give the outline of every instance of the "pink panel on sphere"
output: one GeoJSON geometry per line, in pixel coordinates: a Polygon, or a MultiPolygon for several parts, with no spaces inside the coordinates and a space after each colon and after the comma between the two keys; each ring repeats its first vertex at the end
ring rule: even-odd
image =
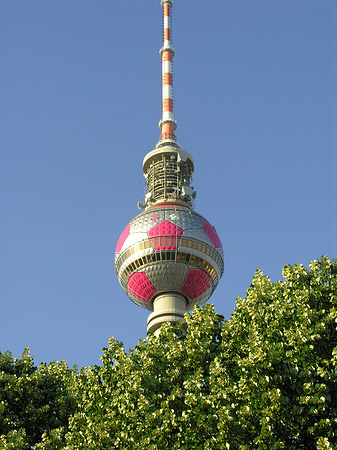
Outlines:
{"type": "Polygon", "coordinates": [[[121,234],[117,243],[115,252],[118,253],[120,252],[122,248],[125,241],[129,235],[130,233],[130,225],[128,224],[125,228],[121,234]]]}
{"type": "Polygon", "coordinates": [[[183,233],[182,229],[174,224],[168,221],[164,220],[152,228],[148,233],[155,251],[162,250],[173,250],[177,249],[180,241],[180,237],[183,233]]]}
{"type": "Polygon", "coordinates": [[[141,300],[147,302],[152,296],[156,291],[156,290],[144,272],[133,273],[129,279],[128,284],[128,288],[131,293],[141,300]]]}
{"type": "Polygon", "coordinates": [[[222,248],[221,242],[219,238],[215,229],[208,221],[204,220],[204,224],[203,227],[204,231],[208,236],[211,240],[215,248],[222,248]]]}
{"type": "Polygon", "coordinates": [[[210,286],[210,280],[208,275],[200,269],[191,270],[190,271],[181,289],[184,293],[192,299],[194,299],[198,297],[206,291],[210,286]]]}

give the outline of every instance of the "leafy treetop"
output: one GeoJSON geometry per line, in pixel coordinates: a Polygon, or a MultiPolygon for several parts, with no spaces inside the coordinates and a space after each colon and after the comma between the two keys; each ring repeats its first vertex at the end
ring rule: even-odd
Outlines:
{"type": "MultiPolygon", "coordinates": [[[[186,336],[179,327],[165,324],[159,337],[149,335],[147,340],[141,340],[133,350],[126,352],[121,343],[111,338],[108,348],[103,349],[102,366],[84,368],[77,374],[69,370],[63,362],[35,369],[29,356],[23,355],[25,370],[12,381],[13,364],[8,354],[4,355],[5,383],[1,384],[0,395],[19,383],[31,385],[35,375],[52,376],[52,395],[49,401],[55,414],[48,418],[30,423],[27,415],[21,420],[20,408],[14,409],[15,398],[22,399],[18,386],[10,400],[2,396],[0,404],[11,405],[1,410],[3,426],[0,448],[26,449],[24,440],[39,450],[177,449],[219,449],[242,450],[261,449],[320,450],[337,448],[337,344],[336,340],[337,306],[337,260],[330,262],[325,256],[319,260],[311,261],[308,269],[301,265],[286,266],[283,271],[284,280],[274,283],[259,271],[255,275],[245,298],[239,298],[232,317],[227,321],[215,312],[210,304],[195,308],[191,316],[186,314],[187,330],[186,336]]],[[[42,412],[37,393],[42,389],[34,383],[37,397],[30,401],[31,410],[42,412]]]]}

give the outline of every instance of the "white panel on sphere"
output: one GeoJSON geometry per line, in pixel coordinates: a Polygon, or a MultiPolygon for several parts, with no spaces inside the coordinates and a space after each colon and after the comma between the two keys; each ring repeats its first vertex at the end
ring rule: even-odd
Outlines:
{"type": "Polygon", "coordinates": [[[139,242],[144,241],[142,240],[147,240],[148,238],[147,234],[143,232],[144,233],[136,232],[138,233],[130,232],[129,236],[128,236],[123,245],[120,253],[122,253],[128,248],[139,242]]]}
{"type": "Polygon", "coordinates": [[[209,247],[214,248],[214,246],[211,240],[208,236],[204,231],[203,228],[201,229],[188,229],[184,231],[183,237],[189,238],[187,237],[193,238],[204,243],[208,245],[209,247]]]}
{"type": "Polygon", "coordinates": [[[165,213],[165,217],[179,227],[184,230],[192,229],[196,229],[203,230],[203,219],[192,211],[186,209],[182,210],[183,209],[167,209],[165,213]]]}

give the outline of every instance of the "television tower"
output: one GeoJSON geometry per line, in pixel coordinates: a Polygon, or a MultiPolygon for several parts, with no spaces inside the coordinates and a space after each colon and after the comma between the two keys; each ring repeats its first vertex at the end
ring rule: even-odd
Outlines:
{"type": "Polygon", "coordinates": [[[143,203],[138,202],[138,208],[144,211],[130,221],[123,231],[117,243],[115,254],[115,269],[118,280],[130,299],[139,306],[152,311],[147,320],[147,331],[158,335],[162,324],[166,322],[184,321],[184,314],[195,305],[204,303],[211,295],[222,276],[224,267],[223,252],[220,240],[214,227],[204,218],[193,210],[193,204],[196,194],[191,184],[194,167],[192,156],[180,147],[176,139],[175,132],[177,125],[173,115],[173,88],[172,63],[175,52],[171,42],[171,16],[172,0],[160,0],[163,11],[164,43],[160,50],[162,62],[162,117],[159,123],[161,137],[155,148],[146,155],[143,161],[143,171],[147,187],[143,203]]]}

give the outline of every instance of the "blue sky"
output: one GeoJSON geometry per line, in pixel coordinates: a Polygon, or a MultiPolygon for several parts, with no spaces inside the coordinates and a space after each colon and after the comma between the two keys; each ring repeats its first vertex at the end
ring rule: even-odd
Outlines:
{"type": "MultiPolygon", "coordinates": [[[[0,4],[1,69],[0,74],[0,301],[0,351],[10,350],[18,357],[29,346],[36,362],[66,359],[69,365],[85,366],[98,363],[102,348],[112,335],[131,349],[146,333],[146,312],[132,303],[118,284],[114,274],[114,249],[119,235],[129,220],[138,214],[136,203],[143,198],[142,159],[155,145],[159,138],[158,120],[161,114],[161,64],[158,51],[162,44],[162,21],[159,0],[134,1],[96,0],[2,0],[0,4]]],[[[225,254],[225,274],[211,299],[216,311],[229,318],[233,311],[236,297],[245,295],[256,269],[260,269],[274,281],[282,278],[281,271],[284,264],[307,263],[325,253],[332,259],[336,254],[336,0],[175,0],[173,11],[175,117],[178,122],[177,137],[182,148],[192,154],[195,163],[194,186],[198,193],[194,208],[215,226],[222,241],[225,254]]]]}

